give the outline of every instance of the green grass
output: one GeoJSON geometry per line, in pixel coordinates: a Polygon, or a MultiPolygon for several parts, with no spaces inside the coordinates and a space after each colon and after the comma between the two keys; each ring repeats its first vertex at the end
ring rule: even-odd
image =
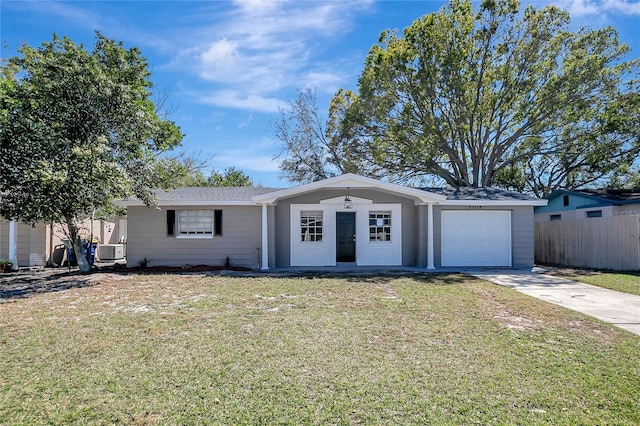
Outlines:
{"type": "Polygon", "coordinates": [[[566,276],[566,278],[585,283],[609,289],[636,295],[640,295],[640,273],[636,272],[619,273],[609,272],[590,272],[566,276]]]}
{"type": "Polygon", "coordinates": [[[413,277],[327,278],[248,278],[165,275],[99,275],[80,286],[1,301],[0,315],[0,424],[24,425],[45,424],[345,424],[606,424],[640,424],[640,337],[582,315],[464,275],[417,275],[413,277]]]}

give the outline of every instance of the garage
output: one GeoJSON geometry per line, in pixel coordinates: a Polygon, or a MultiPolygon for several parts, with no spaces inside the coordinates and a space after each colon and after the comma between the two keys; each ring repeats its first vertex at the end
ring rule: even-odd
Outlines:
{"type": "Polygon", "coordinates": [[[441,214],[441,263],[442,267],[461,266],[511,266],[512,262],[511,244],[511,210],[443,210],[441,214]]]}

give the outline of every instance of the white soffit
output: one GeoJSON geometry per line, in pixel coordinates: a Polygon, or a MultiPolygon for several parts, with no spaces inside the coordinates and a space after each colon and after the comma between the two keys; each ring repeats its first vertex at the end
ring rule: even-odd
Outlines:
{"type": "Polygon", "coordinates": [[[539,199],[532,199],[530,200],[448,200],[442,201],[437,204],[447,206],[547,206],[547,200],[539,199]]]}
{"type": "MultiPolygon", "coordinates": [[[[327,199],[321,200],[318,202],[321,204],[343,204],[344,202],[344,196],[338,196],[340,197],[335,197],[327,199]]],[[[373,202],[372,200],[358,197],[349,196],[349,197],[354,204],[372,204],[373,202]]]]}
{"type": "Polygon", "coordinates": [[[271,204],[281,198],[293,196],[321,189],[338,189],[353,188],[358,189],[369,188],[403,195],[415,199],[417,204],[424,203],[438,203],[446,199],[445,196],[424,191],[419,189],[411,188],[357,175],[352,174],[343,175],[291,188],[252,197],[252,200],[259,204],[271,204]]]}

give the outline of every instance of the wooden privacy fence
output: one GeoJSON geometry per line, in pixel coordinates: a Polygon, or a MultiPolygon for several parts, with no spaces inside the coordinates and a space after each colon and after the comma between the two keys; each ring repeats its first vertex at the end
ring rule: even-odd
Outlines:
{"type": "Polygon", "coordinates": [[[534,227],[535,243],[535,262],[541,264],[549,264],[600,269],[623,270],[640,270],[640,216],[610,216],[608,217],[542,222],[536,222],[534,227]]]}

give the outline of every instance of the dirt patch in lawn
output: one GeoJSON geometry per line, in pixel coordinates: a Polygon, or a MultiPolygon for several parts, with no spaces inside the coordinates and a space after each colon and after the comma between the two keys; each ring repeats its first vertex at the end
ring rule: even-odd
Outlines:
{"type": "Polygon", "coordinates": [[[474,292],[478,297],[487,303],[487,308],[485,312],[485,320],[494,321],[509,329],[524,331],[532,331],[536,330],[542,326],[542,321],[538,319],[536,320],[527,318],[524,313],[519,310],[508,306],[498,299],[494,293],[486,291],[474,292]]]}

